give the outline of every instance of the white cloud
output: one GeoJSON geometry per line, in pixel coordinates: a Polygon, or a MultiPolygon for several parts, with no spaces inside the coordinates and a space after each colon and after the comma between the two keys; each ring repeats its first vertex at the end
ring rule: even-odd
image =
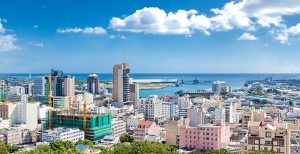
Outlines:
{"type": "Polygon", "coordinates": [[[0,34],[3,33],[4,33],[4,29],[2,23],[1,22],[1,18],[0,20],[0,34]]]}
{"type": "Polygon", "coordinates": [[[155,7],[151,7],[147,8],[145,8],[138,10],[134,13],[128,16],[123,19],[115,17],[112,18],[110,22],[110,28],[118,31],[141,32],[149,34],[181,34],[186,35],[191,34],[195,31],[201,31],[205,33],[205,34],[209,34],[207,30],[209,29],[211,25],[210,20],[206,16],[202,15],[197,15],[197,10],[189,10],[187,11],[183,10],[179,10],[175,13],[171,12],[167,13],[165,11],[155,7]]]}
{"type": "Polygon", "coordinates": [[[13,35],[6,35],[0,34],[0,53],[1,51],[4,52],[13,50],[18,49],[18,47],[14,45],[14,43],[16,40],[15,36],[13,35]]]}
{"type": "MultiPolygon", "coordinates": [[[[285,19],[287,16],[298,15],[300,14],[300,0],[239,0],[237,1],[233,0],[227,3],[221,8],[212,8],[211,10],[212,14],[208,16],[206,15],[200,14],[195,10],[179,10],[176,12],[165,12],[165,11],[155,7],[144,8],[136,11],[134,13],[123,18],[113,17],[110,21],[109,27],[115,30],[119,31],[140,32],[154,34],[181,34],[187,36],[191,36],[194,32],[199,31],[203,32],[209,36],[211,31],[227,31],[237,29],[245,30],[246,32],[253,31],[263,28],[267,31],[271,32],[275,29],[277,31],[283,31],[287,27],[285,19]]],[[[284,35],[276,36],[272,35],[274,39],[287,41],[290,35],[282,34],[284,35]]]]}
{"type": "Polygon", "coordinates": [[[15,35],[7,34],[6,33],[6,32],[1,22],[8,22],[4,19],[0,19],[0,52],[5,52],[17,49],[19,48],[14,44],[16,40],[15,35]]]}
{"type": "Polygon", "coordinates": [[[253,29],[252,24],[252,22],[248,16],[247,13],[243,12],[242,10],[245,6],[246,5],[244,1],[238,3],[234,3],[232,0],[232,2],[226,3],[222,10],[221,9],[216,8],[210,10],[216,15],[210,18],[210,19],[212,23],[212,29],[218,31],[229,30],[236,28],[234,27],[248,29],[253,29]]]}
{"type": "Polygon", "coordinates": [[[290,28],[285,28],[280,31],[282,32],[278,32],[280,33],[276,35],[278,36],[275,36],[275,39],[279,40],[282,44],[284,44],[288,42],[291,37],[293,38],[298,37],[300,37],[300,23],[297,24],[297,25],[289,27],[290,28]]]}
{"type": "Polygon", "coordinates": [[[101,27],[91,27],[81,28],[76,27],[72,28],[58,28],[57,31],[59,33],[78,33],[91,34],[95,34],[99,35],[102,34],[106,34],[106,30],[101,27]]]}
{"type": "Polygon", "coordinates": [[[114,39],[118,38],[124,40],[128,39],[127,38],[126,36],[122,35],[118,34],[120,35],[110,35],[109,37],[110,39],[114,39]]]}
{"type": "Polygon", "coordinates": [[[245,40],[249,41],[258,40],[256,39],[258,38],[253,35],[249,33],[244,33],[237,39],[240,40],[245,40]]]}

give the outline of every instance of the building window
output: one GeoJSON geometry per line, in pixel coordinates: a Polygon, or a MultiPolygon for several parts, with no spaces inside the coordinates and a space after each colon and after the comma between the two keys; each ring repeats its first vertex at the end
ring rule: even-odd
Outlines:
{"type": "Polygon", "coordinates": [[[272,135],[272,133],[270,132],[266,132],[266,137],[270,138],[272,135]]]}
{"type": "Polygon", "coordinates": [[[265,141],[265,145],[272,145],[272,141],[265,141]]]}

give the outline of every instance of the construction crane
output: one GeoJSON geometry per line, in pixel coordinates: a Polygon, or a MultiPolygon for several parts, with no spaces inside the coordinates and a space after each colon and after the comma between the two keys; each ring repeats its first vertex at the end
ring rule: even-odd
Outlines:
{"type": "Polygon", "coordinates": [[[49,129],[52,129],[52,80],[51,75],[46,76],[48,77],[49,85],[49,91],[48,98],[49,112],[49,129]]]}
{"type": "Polygon", "coordinates": [[[85,136],[86,134],[86,101],[84,101],[83,110],[83,129],[85,136]]]}

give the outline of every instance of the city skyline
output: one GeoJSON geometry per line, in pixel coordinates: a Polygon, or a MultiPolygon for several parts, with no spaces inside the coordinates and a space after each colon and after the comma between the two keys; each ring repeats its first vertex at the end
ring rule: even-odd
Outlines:
{"type": "Polygon", "coordinates": [[[300,73],[299,51],[300,23],[299,19],[300,9],[300,2],[296,0],[279,0],[275,2],[270,0],[252,0],[228,1],[224,0],[212,2],[208,0],[188,1],[174,1],[170,2],[160,1],[91,1],[87,2],[81,1],[56,1],[44,2],[7,1],[3,0],[0,9],[0,73],[30,73],[48,72],[50,68],[57,68],[69,72],[84,73],[97,72],[112,73],[113,65],[124,61],[128,62],[133,73],[300,73]]]}

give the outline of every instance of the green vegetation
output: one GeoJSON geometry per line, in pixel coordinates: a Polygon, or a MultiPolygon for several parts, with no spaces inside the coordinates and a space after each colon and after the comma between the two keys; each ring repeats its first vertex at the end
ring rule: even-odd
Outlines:
{"type": "Polygon", "coordinates": [[[14,145],[7,145],[2,141],[0,141],[0,154],[14,153],[14,152],[18,151],[18,147],[17,149],[16,145],[12,144],[14,145]]]}
{"type": "Polygon", "coordinates": [[[120,142],[122,143],[127,142],[132,143],[134,141],[134,137],[128,134],[122,134],[120,137],[120,142]]]}
{"type": "Polygon", "coordinates": [[[9,153],[8,150],[7,146],[4,142],[0,141],[0,154],[8,154],[9,153]]]}
{"type": "Polygon", "coordinates": [[[144,141],[140,142],[133,142],[130,144],[126,143],[122,143],[114,145],[112,148],[107,149],[103,149],[101,153],[106,154],[121,154],[119,153],[126,154],[143,154],[147,153],[158,154],[177,154],[177,148],[174,148],[174,146],[166,145],[167,144],[162,144],[158,142],[155,142],[144,141]]]}
{"type": "Polygon", "coordinates": [[[79,139],[76,144],[83,144],[87,145],[91,147],[94,145],[93,142],[87,139],[86,138],[85,140],[79,139]]]}
{"type": "MultiPolygon", "coordinates": [[[[97,147],[97,149],[101,150],[100,154],[143,154],[147,153],[156,154],[177,154],[178,146],[176,145],[168,145],[157,142],[144,141],[138,142],[133,141],[132,143],[122,143],[116,144],[111,147],[97,147]]],[[[30,151],[16,151],[16,146],[8,146],[1,141],[0,142],[0,154],[16,153],[17,154],[74,154],[80,154],[80,152],[76,151],[75,145],[70,141],[61,141],[57,140],[55,141],[51,141],[49,145],[39,145],[34,149],[30,151]]],[[[191,154],[275,154],[274,152],[268,151],[252,151],[230,152],[224,148],[220,150],[214,150],[208,151],[201,153],[195,150],[189,153],[191,154]]],[[[91,141],[87,140],[81,140],[76,143],[79,144],[83,144],[92,145],[91,141]]]]}

